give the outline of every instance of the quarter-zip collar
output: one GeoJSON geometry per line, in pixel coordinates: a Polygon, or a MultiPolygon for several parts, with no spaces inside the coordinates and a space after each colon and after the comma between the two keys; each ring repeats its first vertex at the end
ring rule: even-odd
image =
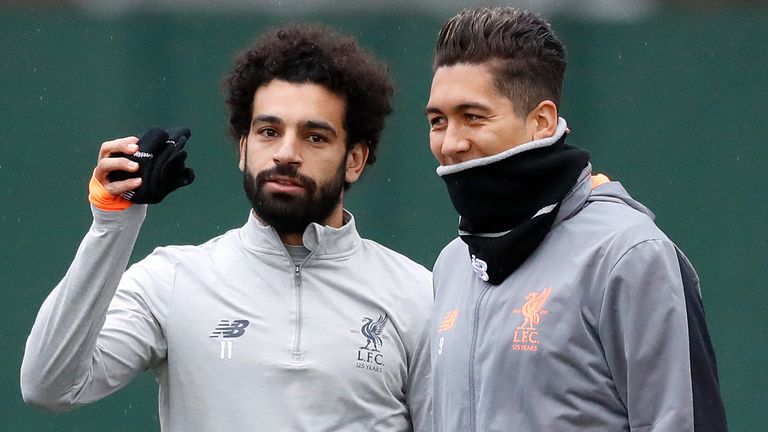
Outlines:
{"type": "MultiPolygon", "coordinates": [[[[362,241],[356,229],[354,217],[350,212],[344,209],[344,224],[339,228],[334,228],[329,226],[312,223],[305,229],[302,238],[304,246],[310,250],[313,259],[333,258],[353,253],[359,246],[362,241]]],[[[247,222],[242,231],[241,238],[246,247],[252,250],[282,255],[286,253],[285,247],[276,231],[270,226],[263,224],[251,211],[247,222]]]]}

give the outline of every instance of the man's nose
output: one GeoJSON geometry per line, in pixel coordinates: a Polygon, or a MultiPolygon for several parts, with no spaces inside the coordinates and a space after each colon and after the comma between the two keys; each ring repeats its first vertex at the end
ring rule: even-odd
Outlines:
{"type": "Polygon", "coordinates": [[[461,125],[449,124],[446,129],[441,149],[441,153],[446,157],[454,157],[462,153],[469,151],[471,147],[471,143],[467,136],[463,132],[461,125]]]}
{"type": "Polygon", "coordinates": [[[300,165],[302,161],[301,156],[301,150],[302,142],[297,136],[286,134],[281,141],[273,156],[273,161],[277,164],[291,164],[300,165]]]}

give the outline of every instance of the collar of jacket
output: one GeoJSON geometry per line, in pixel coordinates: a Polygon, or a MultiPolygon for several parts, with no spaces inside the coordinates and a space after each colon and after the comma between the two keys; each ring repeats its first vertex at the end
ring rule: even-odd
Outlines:
{"type": "Polygon", "coordinates": [[[577,214],[586,204],[592,192],[592,170],[591,163],[587,163],[587,165],[581,172],[574,186],[566,195],[561,202],[560,207],[553,223],[553,227],[561,222],[566,220],[577,214]]]}
{"type": "MultiPolygon", "coordinates": [[[[362,241],[356,229],[354,217],[350,212],[344,209],[344,225],[338,228],[312,223],[306,228],[303,234],[303,242],[305,247],[312,251],[312,256],[316,258],[323,257],[332,258],[353,253],[362,241]]],[[[251,211],[247,222],[242,231],[241,238],[246,247],[254,251],[285,255],[285,247],[276,231],[270,226],[263,224],[251,211]]]]}

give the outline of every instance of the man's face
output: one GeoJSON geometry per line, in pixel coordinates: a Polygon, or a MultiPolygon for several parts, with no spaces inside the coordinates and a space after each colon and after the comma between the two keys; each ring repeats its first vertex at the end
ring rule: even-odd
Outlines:
{"type": "Polygon", "coordinates": [[[511,101],[497,90],[488,64],[459,64],[437,68],[434,75],[426,112],[430,127],[430,150],[442,166],[449,165],[497,154],[516,146],[533,140],[535,126],[530,120],[516,115],[511,101]]]}
{"type": "Polygon", "coordinates": [[[297,84],[279,80],[273,80],[255,91],[249,136],[241,138],[239,167],[244,174],[244,188],[257,216],[282,234],[302,233],[310,222],[326,223],[333,215],[341,216],[341,200],[345,181],[354,182],[361,174],[350,168],[351,155],[360,150],[357,145],[350,153],[346,149],[346,132],[343,126],[346,106],[344,99],[332,93],[322,86],[314,84],[297,84]]]}

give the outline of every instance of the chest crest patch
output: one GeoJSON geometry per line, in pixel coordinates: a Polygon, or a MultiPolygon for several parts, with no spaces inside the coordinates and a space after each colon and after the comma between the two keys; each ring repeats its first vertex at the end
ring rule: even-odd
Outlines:
{"type": "Polygon", "coordinates": [[[383,371],[384,361],[384,356],[381,350],[383,340],[387,337],[381,335],[388,322],[389,318],[387,314],[379,314],[378,318],[363,317],[362,321],[363,323],[359,331],[352,331],[360,335],[365,338],[364,345],[358,347],[357,351],[356,366],[358,368],[380,373],[383,371]]]}
{"type": "Polygon", "coordinates": [[[539,332],[537,328],[541,320],[542,315],[547,315],[549,312],[544,306],[552,290],[550,286],[539,292],[531,292],[527,294],[526,299],[521,308],[512,310],[514,313],[523,315],[523,321],[515,330],[512,349],[516,351],[537,351],[540,343],[539,332]]]}

